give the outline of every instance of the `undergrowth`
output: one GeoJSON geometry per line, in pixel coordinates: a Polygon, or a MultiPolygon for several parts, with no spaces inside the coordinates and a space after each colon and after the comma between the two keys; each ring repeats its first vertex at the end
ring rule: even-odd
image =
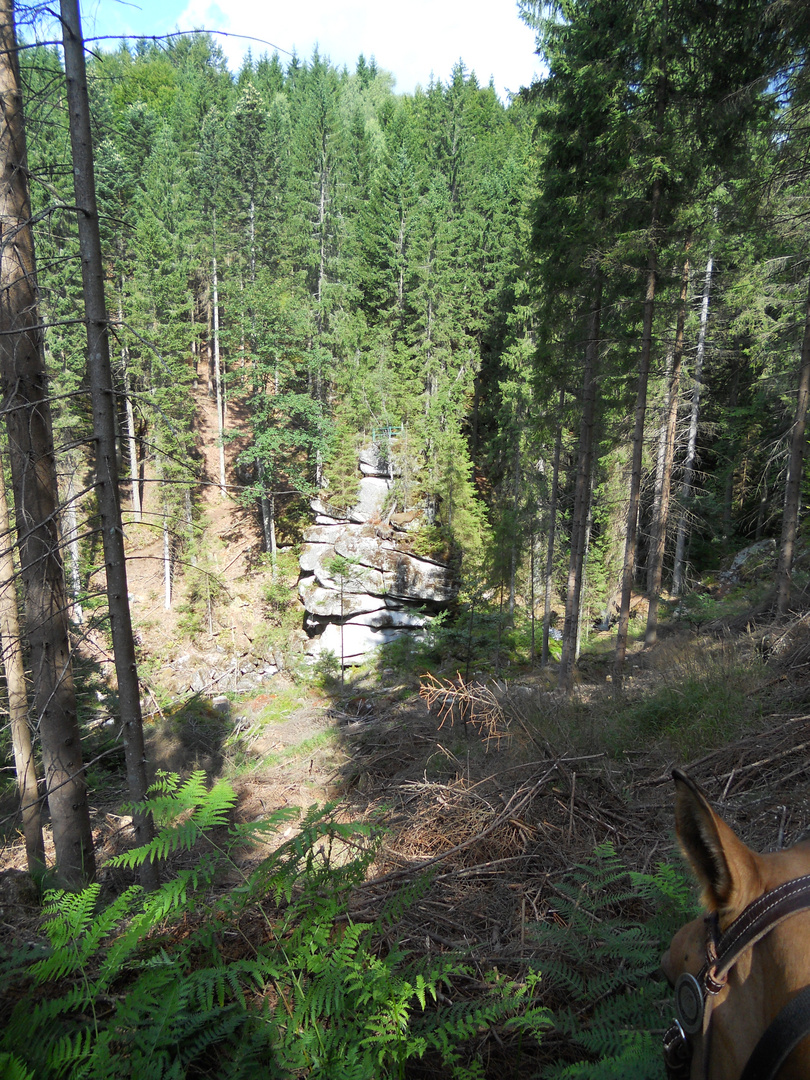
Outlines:
{"type": "Polygon", "coordinates": [[[597,847],[593,860],[574,868],[569,879],[558,886],[554,909],[534,933],[541,952],[544,985],[553,1005],[555,1028],[569,1039],[568,1061],[543,1071],[544,1080],[658,1080],[662,1074],[661,1036],[672,1012],[672,990],[656,977],[662,950],[667,947],[675,931],[695,915],[691,884],[681,869],[662,862],[653,874],[628,871],[608,842],[597,847]]]}
{"type": "Polygon", "coordinates": [[[760,715],[760,703],[754,691],[762,677],[762,664],[753,655],[745,656],[731,644],[723,643],[712,648],[691,649],[660,672],[660,685],[640,698],[624,703],[621,716],[621,736],[624,743],[640,742],[647,746],[651,740],[666,739],[683,761],[708,747],[740,736],[760,715]]]}
{"type": "Polygon", "coordinates": [[[386,938],[391,927],[427,886],[426,879],[392,895],[375,922],[353,922],[349,912],[350,891],[363,880],[376,852],[378,839],[367,825],[339,823],[328,809],[311,808],[294,835],[247,873],[238,871],[233,855],[288,823],[298,811],[282,808],[260,823],[230,823],[236,795],[226,782],[207,790],[202,771],[184,781],[165,773],[140,809],[152,811],[158,828],[153,842],[110,860],[117,867],[135,868],[148,859],[166,859],[193,852],[193,860],[150,894],[133,885],[109,902],[103,900],[99,884],[74,894],[54,890],[46,895],[47,948],[23,947],[4,958],[1,974],[15,1004],[0,1036],[2,1075],[40,1080],[58,1077],[133,1080],[210,1076],[241,1078],[360,1080],[404,1076],[407,1061],[427,1055],[441,1059],[445,1076],[466,1080],[483,1076],[483,1067],[469,1051],[468,1040],[494,1028],[507,1038],[538,1040],[550,1019],[536,1000],[537,975],[516,981],[493,974],[474,1002],[450,997],[456,979],[482,976],[458,956],[419,962],[386,938]]]}

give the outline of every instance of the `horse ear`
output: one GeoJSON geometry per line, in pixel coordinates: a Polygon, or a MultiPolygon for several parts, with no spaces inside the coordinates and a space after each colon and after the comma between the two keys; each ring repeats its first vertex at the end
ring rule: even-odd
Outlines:
{"type": "Polygon", "coordinates": [[[679,770],[672,770],[676,788],[675,811],[676,829],[681,846],[703,889],[702,903],[709,909],[722,911],[744,906],[748,895],[759,879],[756,855],[740,840],[729,826],[714,812],[700,788],[685,774],[679,770]]]}

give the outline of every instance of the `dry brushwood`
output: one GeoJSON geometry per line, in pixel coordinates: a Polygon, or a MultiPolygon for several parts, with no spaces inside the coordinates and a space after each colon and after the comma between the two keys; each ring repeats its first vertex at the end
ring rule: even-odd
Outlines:
{"type": "Polygon", "coordinates": [[[478,733],[486,738],[487,748],[493,742],[497,748],[503,740],[510,740],[509,721],[500,701],[493,690],[485,684],[474,682],[465,683],[459,672],[455,679],[442,680],[429,673],[421,677],[419,693],[431,713],[440,719],[439,730],[449,720],[451,728],[457,721],[466,726],[469,722],[478,733]]]}

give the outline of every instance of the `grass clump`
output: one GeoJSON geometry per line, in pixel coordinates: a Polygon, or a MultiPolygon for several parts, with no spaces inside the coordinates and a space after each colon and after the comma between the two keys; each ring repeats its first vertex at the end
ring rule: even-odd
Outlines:
{"type": "Polygon", "coordinates": [[[732,740],[745,733],[760,716],[760,704],[753,692],[761,680],[761,663],[752,653],[748,656],[726,643],[708,646],[703,642],[702,647],[696,644],[677,662],[663,671],[661,685],[636,700],[630,699],[622,706],[617,734],[626,746],[665,739],[684,760],[709,747],[732,740]]]}

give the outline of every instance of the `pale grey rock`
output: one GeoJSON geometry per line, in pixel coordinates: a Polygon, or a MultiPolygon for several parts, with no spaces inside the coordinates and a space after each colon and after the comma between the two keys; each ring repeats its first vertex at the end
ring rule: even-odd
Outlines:
{"type": "Polygon", "coordinates": [[[355,593],[344,591],[342,599],[340,593],[334,589],[324,588],[313,578],[299,580],[299,596],[307,611],[316,615],[336,617],[344,617],[358,613],[376,610],[380,607],[380,597],[364,593],[355,593]]]}
{"type": "Polygon", "coordinates": [[[380,645],[405,633],[418,640],[426,635],[431,616],[421,609],[423,605],[443,606],[453,599],[457,589],[448,565],[412,554],[397,543],[397,532],[419,527],[424,517],[420,510],[390,515],[392,486],[384,453],[377,446],[366,448],[360,460],[360,494],[348,521],[340,519],[325,497],[311,501],[316,523],[304,532],[305,545],[300,560],[299,596],[305,608],[304,632],[310,635],[303,648],[312,657],[327,649],[340,656],[340,624],[343,620],[343,651],[345,663],[359,663],[380,645]],[[352,563],[342,577],[331,564],[337,554],[352,563]]]}
{"type": "Polygon", "coordinates": [[[392,485],[388,479],[374,476],[365,476],[360,480],[357,502],[348,514],[351,522],[360,523],[382,519],[384,515],[391,491],[392,485]]]}
{"type": "Polygon", "coordinates": [[[343,529],[354,527],[345,523],[333,522],[335,523],[317,524],[312,526],[304,531],[303,537],[305,545],[314,544],[334,544],[335,540],[343,529]]]}
{"type": "Polygon", "coordinates": [[[735,556],[728,570],[720,572],[719,579],[725,584],[736,584],[751,577],[764,568],[769,568],[774,558],[776,550],[776,542],[774,538],[766,538],[742,549],[735,556]]]}
{"type": "Polygon", "coordinates": [[[375,444],[360,451],[359,458],[359,468],[361,473],[366,476],[376,476],[386,478],[397,475],[399,471],[395,463],[388,463],[388,446],[379,446],[375,444]]]}
{"type": "Polygon", "coordinates": [[[415,610],[392,610],[388,608],[355,616],[350,621],[352,625],[365,625],[376,629],[391,628],[423,628],[429,621],[429,616],[415,610]]]}
{"type": "MultiPolygon", "coordinates": [[[[363,532],[346,527],[338,531],[333,541],[335,552],[347,559],[357,560],[371,571],[362,581],[366,591],[418,601],[448,602],[455,596],[455,586],[449,568],[444,564],[403,551],[387,540],[381,540],[367,530],[363,532]]],[[[321,580],[326,588],[328,584],[321,573],[321,580]]]]}
{"type": "Polygon", "coordinates": [[[396,639],[402,633],[407,631],[392,629],[375,629],[361,624],[351,623],[344,624],[341,647],[341,626],[331,622],[320,636],[312,640],[307,649],[308,655],[314,658],[327,651],[332,652],[337,658],[343,657],[344,664],[361,664],[375,649],[396,639]]]}
{"type": "Polygon", "coordinates": [[[346,566],[344,574],[338,575],[330,562],[336,556],[336,549],[325,548],[313,569],[314,578],[322,588],[329,589],[346,594],[365,593],[380,596],[386,591],[385,574],[372,566],[360,564],[346,566]]]}

